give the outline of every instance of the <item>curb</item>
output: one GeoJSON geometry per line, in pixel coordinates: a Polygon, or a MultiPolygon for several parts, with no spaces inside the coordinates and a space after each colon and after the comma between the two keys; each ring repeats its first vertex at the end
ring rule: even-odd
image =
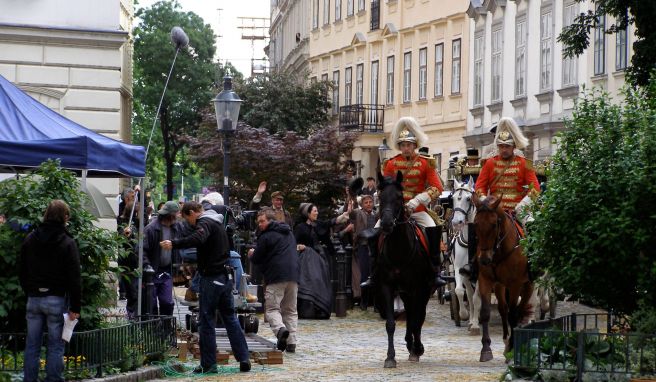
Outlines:
{"type": "Polygon", "coordinates": [[[146,381],[163,377],[164,374],[162,368],[158,366],[147,366],[130,372],[113,375],[101,378],[89,379],[82,380],[82,382],[137,382],[146,381]]]}

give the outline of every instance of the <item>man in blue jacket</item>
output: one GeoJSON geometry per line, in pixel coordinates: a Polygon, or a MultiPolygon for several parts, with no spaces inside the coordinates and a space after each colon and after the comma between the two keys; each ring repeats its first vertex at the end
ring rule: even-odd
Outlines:
{"type": "Polygon", "coordinates": [[[260,233],[255,248],[249,250],[248,255],[253,263],[261,267],[266,282],[265,297],[265,316],[278,340],[277,349],[293,353],[296,349],[296,335],[298,319],[297,306],[297,299],[299,275],[299,258],[296,248],[296,242],[291,228],[285,223],[276,221],[275,210],[268,208],[258,211],[257,220],[260,233]]]}

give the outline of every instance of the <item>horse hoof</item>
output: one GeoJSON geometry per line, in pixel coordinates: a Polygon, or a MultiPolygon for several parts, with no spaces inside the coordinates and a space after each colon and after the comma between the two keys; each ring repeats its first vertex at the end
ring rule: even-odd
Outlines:
{"type": "Polygon", "coordinates": [[[397,364],[395,360],[393,359],[387,359],[384,364],[384,368],[396,368],[397,364]]]}
{"type": "Polygon", "coordinates": [[[410,354],[408,360],[410,362],[419,362],[419,358],[420,358],[419,356],[414,354],[410,354]]]}
{"type": "Polygon", "coordinates": [[[481,351],[480,360],[480,362],[487,362],[493,359],[493,355],[491,350],[486,350],[488,351],[481,351]]]}

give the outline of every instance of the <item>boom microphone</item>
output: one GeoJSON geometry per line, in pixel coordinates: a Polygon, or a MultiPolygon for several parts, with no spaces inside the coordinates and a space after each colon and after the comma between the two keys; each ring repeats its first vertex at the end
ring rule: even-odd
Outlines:
{"type": "Polygon", "coordinates": [[[189,42],[189,38],[186,34],[181,27],[176,26],[174,27],[173,27],[170,34],[171,38],[171,40],[175,46],[176,50],[184,48],[188,46],[189,42]]]}

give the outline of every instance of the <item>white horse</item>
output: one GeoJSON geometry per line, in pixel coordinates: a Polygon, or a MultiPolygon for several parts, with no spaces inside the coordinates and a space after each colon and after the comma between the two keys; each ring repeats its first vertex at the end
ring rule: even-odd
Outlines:
{"type": "Polygon", "coordinates": [[[475,284],[466,276],[459,273],[460,269],[469,263],[468,223],[473,223],[475,214],[475,208],[472,202],[473,187],[474,185],[471,177],[468,183],[461,183],[456,180],[454,182],[453,200],[454,212],[451,223],[455,233],[452,245],[454,261],[453,259],[456,287],[455,291],[459,304],[459,314],[461,320],[469,320],[469,329],[472,334],[477,334],[480,332],[479,321],[479,314],[481,302],[479,294],[475,284]],[[467,293],[468,308],[466,307],[464,298],[467,293]]]}

